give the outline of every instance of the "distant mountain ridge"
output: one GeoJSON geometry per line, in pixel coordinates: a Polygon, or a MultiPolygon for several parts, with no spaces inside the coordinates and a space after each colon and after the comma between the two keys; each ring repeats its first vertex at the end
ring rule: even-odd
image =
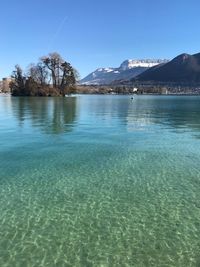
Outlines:
{"type": "Polygon", "coordinates": [[[156,66],[160,64],[166,63],[169,61],[165,59],[164,60],[160,59],[147,59],[135,60],[129,59],[131,60],[126,60],[123,62],[121,64],[118,68],[100,68],[96,70],[84,78],[80,81],[80,84],[91,85],[96,85],[109,84],[115,81],[116,80],[130,80],[130,79],[135,77],[152,67],[156,66]]]}
{"type": "Polygon", "coordinates": [[[184,53],[164,64],[161,64],[153,67],[140,74],[136,77],[132,77],[131,81],[141,81],[157,82],[161,82],[188,83],[200,83],[200,53],[199,53],[192,55],[184,53]]]}

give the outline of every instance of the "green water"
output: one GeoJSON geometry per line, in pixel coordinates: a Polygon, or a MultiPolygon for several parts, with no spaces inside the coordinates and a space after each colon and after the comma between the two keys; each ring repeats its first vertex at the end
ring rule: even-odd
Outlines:
{"type": "Polygon", "coordinates": [[[8,96],[0,96],[0,266],[17,267],[75,266],[79,267],[146,266],[170,266],[179,267],[200,266],[200,97],[144,96],[137,96],[132,100],[127,96],[80,96],[73,98],[12,98],[8,96]]]}

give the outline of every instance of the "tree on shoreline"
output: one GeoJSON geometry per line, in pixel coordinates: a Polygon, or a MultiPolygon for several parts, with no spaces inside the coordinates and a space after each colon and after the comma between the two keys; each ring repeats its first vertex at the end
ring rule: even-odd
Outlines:
{"type": "Polygon", "coordinates": [[[65,93],[69,87],[74,85],[76,82],[75,76],[75,72],[70,63],[67,62],[63,60],[61,56],[57,53],[50,53],[49,55],[41,58],[41,60],[44,65],[50,71],[51,75],[52,83],[53,83],[53,87],[58,88],[59,88],[61,93],[65,93]]]}
{"type": "Polygon", "coordinates": [[[16,65],[12,75],[12,80],[9,86],[10,86],[12,94],[15,95],[24,95],[25,93],[25,87],[26,79],[23,75],[23,72],[20,66],[18,65],[16,65]]]}
{"type": "Polygon", "coordinates": [[[77,71],[73,68],[69,62],[63,60],[61,56],[57,53],[51,53],[46,56],[40,58],[39,62],[36,64],[30,64],[26,73],[23,74],[23,72],[19,65],[16,65],[12,77],[13,80],[10,84],[11,91],[12,95],[17,96],[54,96],[63,95],[75,92],[76,88],[75,86],[76,82],[76,75],[77,71]]]}
{"type": "Polygon", "coordinates": [[[30,64],[29,68],[28,66],[28,71],[27,75],[28,77],[32,77],[33,80],[37,83],[41,85],[51,84],[50,83],[50,81],[49,74],[44,65],[40,62],[35,65],[36,64],[30,64]]]}

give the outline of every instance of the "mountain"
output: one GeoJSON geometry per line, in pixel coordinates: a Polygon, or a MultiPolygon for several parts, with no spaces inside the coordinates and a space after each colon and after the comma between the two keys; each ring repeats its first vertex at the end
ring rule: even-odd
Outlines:
{"type": "Polygon", "coordinates": [[[159,82],[192,83],[199,83],[200,81],[200,53],[192,55],[190,55],[185,53],[176,57],[167,63],[158,65],[151,68],[147,70],[131,80],[132,81],[144,81],[159,82]]]}
{"type": "Polygon", "coordinates": [[[91,85],[96,85],[109,84],[116,80],[130,80],[130,79],[135,77],[140,74],[152,67],[157,65],[160,64],[168,62],[167,60],[163,60],[157,59],[159,60],[144,59],[146,60],[126,60],[117,68],[100,68],[96,70],[84,78],[80,81],[80,84],[91,85]]]}

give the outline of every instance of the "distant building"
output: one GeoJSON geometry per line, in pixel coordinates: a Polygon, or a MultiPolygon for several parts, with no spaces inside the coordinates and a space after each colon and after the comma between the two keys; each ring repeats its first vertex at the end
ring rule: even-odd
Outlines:
{"type": "Polygon", "coordinates": [[[4,93],[9,93],[10,92],[10,88],[9,85],[12,80],[13,79],[9,77],[7,78],[3,78],[1,82],[0,80],[0,91],[4,93]]]}
{"type": "Polygon", "coordinates": [[[0,79],[0,92],[2,92],[2,87],[3,83],[0,79]]]}

